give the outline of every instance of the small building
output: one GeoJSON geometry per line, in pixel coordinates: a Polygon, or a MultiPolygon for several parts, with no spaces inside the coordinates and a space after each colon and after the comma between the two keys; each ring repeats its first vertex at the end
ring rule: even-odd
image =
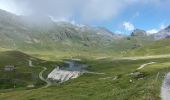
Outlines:
{"type": "Polygon", "coordinates": [[[5,71],[14,71],[16,69],[14,65],[6,65],[4,68],[5,71]]]}

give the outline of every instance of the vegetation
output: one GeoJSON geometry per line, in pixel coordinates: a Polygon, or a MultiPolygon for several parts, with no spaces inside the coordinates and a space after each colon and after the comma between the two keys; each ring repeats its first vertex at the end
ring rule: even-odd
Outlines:
{"type": "MultiPolygon", "coordinates": [[[[33,85],[33,88],[39,87],[45,84],[39,79],[39,73],[42,69],[43,66],[52,67],[48,65],[50,64],[45,63],[47,62],[42,60],[41,60],[18,51],[2,51],[4,52],[0,52],[0,59],[1,57],[0,64],[0,87],[1,89],[5,89],[26,88],[30,86],[28,85],[33,85]],[[6,66],[9,65],[15,66],[15,69],[10,71],[5,70],[5,66],[6,66]],[[28,62],[30,59],[33,63],[33,67],[30,67],[28,62]]],[[[50,71],[50,67],[47,71],[49,72],[50,71]]]]}
{"type": "Polygon", "coordinates": [[[161,39],[163,40],[156,41],[148,45],[146,45],[142,47],[136,49],[129,52],[128,53],[127,55],[134,56],[140,56],[155,55],[163,55],[170,54],[170,44],[169,46],[170,42],[170,39],[161,39]]]}
{"type": "Polygon", "coordinates": [[[50,22],[40,25],[37,23],[30,23],[20,19],[20,17],[0,10],[0,100],[57,100],[55,99],[64,100],[108,100],[112,99],[117,100],[160,100],[160,90],[163,78],[166,73],[170,71],[170,56],[164,56],[170,54],[170,39],[155,40],[153,36],[149,36],[142,30],[136,30],[130,37],[115,34],[104,28],[98,28],[86,26],[80,27],[67,23],[58,23],[50,22]],[[74,58],[81,59],[81,63],[88,65],[87,70],[92,72],[103,73],[105,74],[98,74],[88,73],[82,75],[78,78],[71,80],[61,84],[54,84],[47,88],[42,88],[46,83],[40,80],[39,74],[45,66],[47,69],[43,74],[44,79],[57,65],[62,66],[65,59],[72,59],[74,58]],[[15,66],[15,70],[7,71],[3,69],[7,65],[11,65],[15,66]],[[136,69],[142,65],[151,62],[157,62],[146,66],[140,70],[136,69]],[[33,62],[33,66],[31,68],[28,63],[29,59],[33,62]]]}
{"type": "Polygon", "coordinates": [[[136,61],[132,60],[112,60],[112,59],[94,60],[84,59],[83,62],[88,64],[89,66],[88,70],[96,72],[101,72],[106,74],[101,75],[85,74],[78,78],[59,85],[55,85],[45,89],[25,90],[18,90],[11,92],[6,93],[2,93],[0,96],[1,99],[10,100],[19,100],[17,99],[24,100],[38,100],[36,99],[45,100],[47,99],[52,100],[58,99],[63,100],[68,100],[72,99],[77,100],[84,100],[88,99],[95,100],[106,100],[110,99],[123,100],[127,99],[128,100],[141,100],[141,98],[145,100],[153,99],[155,100],[159,100],[160,98],[160,87],[162,82],[162,78],[169,70],[170,72],[170,62],[169,64],[170,59],[168,58],[163,58],[159,59],[137,60],[136,61]],[[156,64],[150,65],[138,71],[145,75],[142,77],[134,77],[130,75],[133,71],[134,73],[138,67],[143,64],[146,63],[150,62],[151,61],[157,62],[156,64]]]}

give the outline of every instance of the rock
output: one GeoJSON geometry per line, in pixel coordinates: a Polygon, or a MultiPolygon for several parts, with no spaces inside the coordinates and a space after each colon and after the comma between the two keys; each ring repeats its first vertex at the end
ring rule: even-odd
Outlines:
{"type": "Polygon", "coordinates": [[[136,76],[137,76],[141,74],[140,72],[134,72],[129,75],[136,76]]]}
{"type": "Polygon", "coordinates": [[[116,76],[111,80],[117,80],[118,78],[118,76],[116,76]]]}
{"type": "Polygon", "coordinates": [[[130,75],[135,78],[139,79],[144,78],[144,74],[138,71],[131,73],[130,75]]]}
{"type": "Polygon", "coordinates": [[[131,34],[131,36],[147,36],[147,35],[146,31],[139,29],[135,29],[131,34]]]}
{"type": "Polygon", "coordinates": [[[130,78],[129,82],[132,83],[133,82],[130,78]]]}
{"type": "Polygon", "coordinates": [[[155,34],[154,35],[154,39],[157,40],[168,38],[170,38],[170,25],[168,26],[164,29],[155,34]]]}
{"type": "Polygon", "coordinates": [[[27,85],[27,88],[34,88],[35,87],[32,83],[31,85],[27,85]]]}
{"type": "Polygon", "coordinates": [[[103,78],[99,78],[99,80],[103,80],[110,79],[113,77],[107,77],[103,78]]]}

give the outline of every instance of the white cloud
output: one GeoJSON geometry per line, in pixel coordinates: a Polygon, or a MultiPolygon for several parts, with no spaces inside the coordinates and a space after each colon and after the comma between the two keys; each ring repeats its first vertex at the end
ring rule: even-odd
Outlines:
{"type": "Polygon", "coordinates": [[[168,26],[164,24],[162,24],[159,26],[160,27],[156,29],[156,28],[148,30],[147,33],[150,34],[154,34],[160,31],[161,30],[166,28],[168,26]]]}
{"type": "MultiPolygon", "coordinates": [[[[25,15],[31,14],[38,17],[47,15],[53,16],[58,19],[63,18],[67,18],[67,20],[75,20],[75,17],[77,22],[77,18],[78,16],[78,21],[86,22],[97,21],[104,21],[109,20],[115,17],[125,10],[129,7],[135,5],[149,4],[154,5],[154,4],[159,5],[163,5],[161,6],[168,5],[169,8],[169,6],[170,0],[0,0],[0,9],[3,9],[13,13],[20,14],[27,14],[25,15]]],[[[135,13],[137,14],[133,16],[138,16],[139,14],[140,13],[135,13]]]]}
{"type": "Polygon", "coordinates": [[[158,32],[160,30],[156,29],[150,29],[152,30],[148,30],[147,33],[150,34],[154,34],[158,32]]]}
{"type": "Polygon", "coordinates": [[[82,10],[82,18],[86,20],[107,20],[112,18],[116,16],[122,12],[126,7],[130,6],[130,5],[135,3],[135,0],[85,0],[87,1],[82,10]]]}
{"type": "Polygon", "coordinates": [[[22,2],[19,2],[22,0],[0,0],[0,9],[2,9],[15,14],[18,15],[29,15],[30,13],[31,12],[27,9],[28,5],[26,3],[22,2]]]}
{"type": "Polygon", "coordinates": [[[78,27],[84,27],[86,25],[76,23],[76,21],[74,20],[69,20],[66,18],[59,18],[57,19],[52,16],[47,16],[54,22],[65,22],[69,23],[78,27]]]}
{"type": "Polygon", "coordinates": [[[63,17],[57,18],[57,19],[52,16],[47,16],[54,22],[69,22],[69,20],[68,19],[63,17]]]}
{"type": "Polygon", "coordinates": [[[161,30],[166,28],[168,25],[162,24],[161,23],[160,28],[161,30]]]}
{"type": "Polygon", "coordinates": [[[125,29],[125,30],[130,31],[134,30],[135,28],[133,24],[129,22],[124,22],[123,25],[125,29]]]}
{"type": "Polygon", "coordinates": [[[14,13],[18,13],[16,14],[20,13],[17,8],[17,7],[16,3],[10,0],[2,1],[4,0],[0,1],[0,9],[6,10],[6,11],[14,13]],[[7,2],[8,2],[8,3],[7,4],[7,2]]]}
{"type": "Polygon", "coordinates": [[[28,14],[28,12],[35,16],[36,15],[40,17],[41,16],[47,16],[49,15],[54,17],[58,19],[63,18],[67,18],[67,19],[80,17],[78,19],[81,21],[103,21],[108,20],[116,16],[122,12],[125,8],[137,2],[135,1],[137,0],[0,0],[0,6],[6,6],[4,7],[0,7],[0,8],[8,11],[13,13],[20,14],[28,14]]]}

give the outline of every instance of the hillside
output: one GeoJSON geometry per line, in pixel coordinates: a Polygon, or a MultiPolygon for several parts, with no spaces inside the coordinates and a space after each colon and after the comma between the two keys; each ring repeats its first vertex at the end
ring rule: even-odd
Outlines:
{"type": "Polygon", "coordinates": [[[155,55],[170,54],[170,39],[163,39],[156,41],[150,44],[144,46],[140,48],[138,48],[134,50],[130,51],[128,55],[133,56],[140,56],[155,55]]]}
{"type": "Polygon", "coordinates": [[[170,38],[170,25],[166,27],[158,32],[159,33],[154,34],[154,38],[157,40],[163,39],[170,38]]]}
{"type": "Polygon", "coordinates": [[[33,84],[36,86],[37,86],[43,83],[39,80],[38,75],[39,71],[41,71],[41,67],[37,64],[41,62],[41,60],[35,58],[21,52],[17,51],[1,51],[0,54],[0,59],[1,57],[0,64],[0,89],[6,89],[15,88],[26,87],[33,84]],[[28,61],[31,60],[36,67],[30,67],[28,61]],[[8,70],[10,69],[4,69],[8,67],[6,66],[14,66],[14,69],[8,70]]]}
{"type": "Polygon", "coordinates": [[[90,67],[87,69],[90,71],[104,73],[106,74],[85,74],[80,77],[76,79],[71,80],[62,84],[57,84],[47,88],[40,88],[31,90],[27,90],[13,91],[5,93],[1,93],[0,98],[0,99],[13,100],[37,100],[35,99],[46,100],[46,99],[53,100],[59,99],[66,100],[87,100],[85,99],[94,100],[106,100],[110,99],[123,100],[127,99],[131,100],[135,99],[136,100],[141,100],[142,97],[145,100],[150,100],[150,98],[154,99],[155,100],[160,100],[160,88],[158,87],[161,87],[162,78],[170,69],[168,66],[170,61],[169,58],[159,58],[155,59],[140,59],[133,61],[135,60],[116,60],[110,59],[94,60],[90,59],[86,60],[83,60],[83,63],[87,63],[90,67]],[[150,62],[151,61],[157,62],[155,64],[149,65],[142,69],[137,71],[136,69],[142,65],[150,62]],[[23,95],[21,97],[17,96],[19,95],[23,95]]]}
{"type": "Polygon", "coordinates": [[[0,100],[170,100],[170,7],[169,9],[170,0],[0,0],[0,100]]]}
{"type": "Polygon", "coordinates": [[[47,24],[44,29],[44,26],[39,24],[40,23],[29,23],[25,21],[24,17],[14,15],[7,12],[3,11],[0,10],[0,46],[4,48],[16,49],[25,50],[40,50],[38,49],[45,50],[53,50],[60,49],[68,47],[69,48],[73,47],[78,48],[88,48],[92,47],[92,48],[100,46],[105,46],[111,41],[112,41],[114,34],[105,29],[99,28],[93,28],[86,26],[82,27],[76,26],[68,23],[60,22],[62,23],[49,22],[48,25],[45,21],[43,24],[47,24]],[[24,19],[19,19],[22,18],[24,19]]]}
{"type": "MultiPolygon", "coordinates": [[[[105,28],[101,27],[91,27],[86,25],[82,25],[82,26],[69,23],[65,22],[55,22],[49,19],[46,21],[40,23],[38,22],[33,22],[27,18],[23,16],[17,16],[4,11],[0,10],[0,47],[10,49],[18,50],[26,52],[46,52],[50,50],[52,52],[66,52],[71,53],[79,51],[81,53],[87,53],[87,51],[93,53],[100,54],[102,53],[108,55],[112,54],[116,54],[139,47],[146,44],[146,42],[152,42],[153,40],[152,38],[145,36],[135,36],[129,37],[111,32],[105,28]]],[[[141,31],[134,33],[139,35],[141,31]]]]}
{"type": "MultiPolygon", "coordinates": [[[[154,100],[160,100],[160,90],[162,78],[170,69],[169,57],[159,56],[154,56],[157,55],[170,54],[170,41],[169,37],[164,37],[160,39],[156,39],[155,36],[160,34],[148,35],[144,30],[136,29],[128,36],[118,34],[111,32],[107,29],[102,27],[93,27],[85,25],[78,25],[65,22],[55,22],[49,19],[42,23],[36,22],[30,22],[23,16],[14,15],[0,10],[0,87],[0,99],[11,100],[38,100],[36,99],[45,100],[47,99],[52,100],[58,99],[67,100],[88,100],[106,100],[110,99],[123,100],[127,99],[132,100],[141,100],[141,98],[145,100],[150,100],[151,97],[154,100]],[[48,74],[55,68],[67,68],[65,61],[76,59],[80,63],[89,67],[86,67],[80,76],[63,83],[57,83],[55,80],[51,81],[47,78],[48,74]],[[34,64],[30,67],[30,60],[34,64]],[[144,57],[152,54],[152,57],[144,57]],[[11,67],[15,69],[5,69],[11,67]],[[133,56],[141,56],[139,58],[133,56]]],[[[59,74],[63,79],[72,74],[67,74],[57,73],[56,76],[59,74]]],[[[161,35],[169,31],[169,28],[165,28],[166,32],[162,31],[161,35]]]]}

